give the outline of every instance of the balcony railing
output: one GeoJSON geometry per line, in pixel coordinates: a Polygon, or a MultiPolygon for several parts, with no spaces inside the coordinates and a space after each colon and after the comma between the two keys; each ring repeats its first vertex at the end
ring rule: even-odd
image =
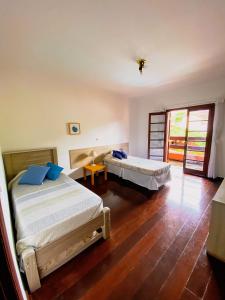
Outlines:
{"type": "MultiPolygon", "coordinates": [[[[188,137],[187,158],[187,160],[194,161],[198,164],[199,162],[203,162],[204,161],[205,147],[205,143],[206,139],[203,137],[188,137]]],[[[171,136],[169,139],[169,145],[168,158],[169,160],[182,161],[184,160],[185,138],[186,137],[176,136],[171,136]]]]}

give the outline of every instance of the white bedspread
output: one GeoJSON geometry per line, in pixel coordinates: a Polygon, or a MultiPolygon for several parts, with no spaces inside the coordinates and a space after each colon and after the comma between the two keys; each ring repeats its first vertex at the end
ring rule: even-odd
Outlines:
{"type": "Polygon", "coordinates": [[[155,176],[160,175],[164,173],[168,170],[170,169],[170,164],[163,162],[151,160],[133,156],[128,156],[128,158],[126,159],[122,159],[122,160],[115,158],[110,155],[107,155],[104,160],[106,162],[128,169],[140,172],[140,173],[152,176],[152,175],[155,176]]]}
{"type": "Polygon", "coordinates": [[[104,160],[104,163],[108,166],[108,171],[126,180],[133,182],[150,190],[158,190],[160,186],[164,185],[167,182],[171,179],[170,164],[163,162],[145,159],[137,157],[132,156],[128,156],[128,158],[120,160],[115,158],[111,155],[107,155],[104,160]]]}
{"type": "Polygon", "coordinates": [[[20,254],[26,248],[30,246],[37,248],[45,245],[59,238],[89,221],[96,216],[102,211],[103,207],[102,199],[98,196],[80,184],[64,174],[61,174],[57,181],[45,180],[43,184],[39,186],[23,185],[18,185],[19,176],[11,183],[10,187],[13,205],[17,235],[17,241],[16,245],[17,253],[20,254]]]}

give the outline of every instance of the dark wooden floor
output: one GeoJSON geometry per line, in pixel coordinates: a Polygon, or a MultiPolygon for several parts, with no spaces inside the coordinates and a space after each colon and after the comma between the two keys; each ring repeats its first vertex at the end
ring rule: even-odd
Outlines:
{"type": "MultiPolygon", "coordinates": [[[[50,275],[42,281],[42,287],[32,295],[32,299],[109,299],[113,300],[140,299],[195,300],[200,299],[211,300],[225,299],[225,265],[211,258],[207,258],[205,245],[208,233],[208,228],[211,204],[211,200],[219,186],[220,182],[213,182],[202,178],[184,175],[176,169],[173,173],[173,180],[157,192],[151,192],[112,176],[106,183],[100,175],[93,190],[102,197],[105,205],[110,207],[112,224],[111,239],[106,241],[101,240],[68,263],[50,275]]],[[[90,181],[86,184],[90,189],[90,181]]]]}

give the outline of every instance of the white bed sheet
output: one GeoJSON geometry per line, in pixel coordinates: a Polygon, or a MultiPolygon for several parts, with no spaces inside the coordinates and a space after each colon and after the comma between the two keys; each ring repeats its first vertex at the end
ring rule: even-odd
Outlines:
{"type": "Polygon", "coordinates": [[[107,166],[109,172],[132,182],[146,188],[150,190],[158,190],[162,186],[166,184],[171,178],[170,166],[168,163],[150,160],[132,156],[128,156],[128,159],[121,160],[114,158],[110,155],[105,157],[104,162],[107,166]]]}
{"type": "Polygon", "coordinates": [[[61,174],[57,181],[45,180],[43,184],[39,186],[23,185],[18,185],[19,175],[10,185],[10,187],[13,205],[17,235],[17,241],[16,245],[17,253],[20,254],[25,249],[30,246],[37,248],[42,247],[54,241],[82,225],[98,215],[103,210],[103,203],[101,198],[80,184],[64,174],[61,174]]]}

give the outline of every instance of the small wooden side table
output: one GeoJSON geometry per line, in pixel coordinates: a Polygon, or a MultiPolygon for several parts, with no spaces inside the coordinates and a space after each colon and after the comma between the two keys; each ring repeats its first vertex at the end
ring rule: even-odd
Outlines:
{"type": "Polygon", "coordinates": [[[104,171],[104,177],[106,181],[107,179],[107,167],[103,164],[96,164],[94,165],[88,165],[83,168],[83,176],[85,181],[86,179],[86,171],[90,171],[91,173],[91,184],[94,185],[94,178],[95,172],[98,177],[98,172],[100,171],[104,171]]]}

